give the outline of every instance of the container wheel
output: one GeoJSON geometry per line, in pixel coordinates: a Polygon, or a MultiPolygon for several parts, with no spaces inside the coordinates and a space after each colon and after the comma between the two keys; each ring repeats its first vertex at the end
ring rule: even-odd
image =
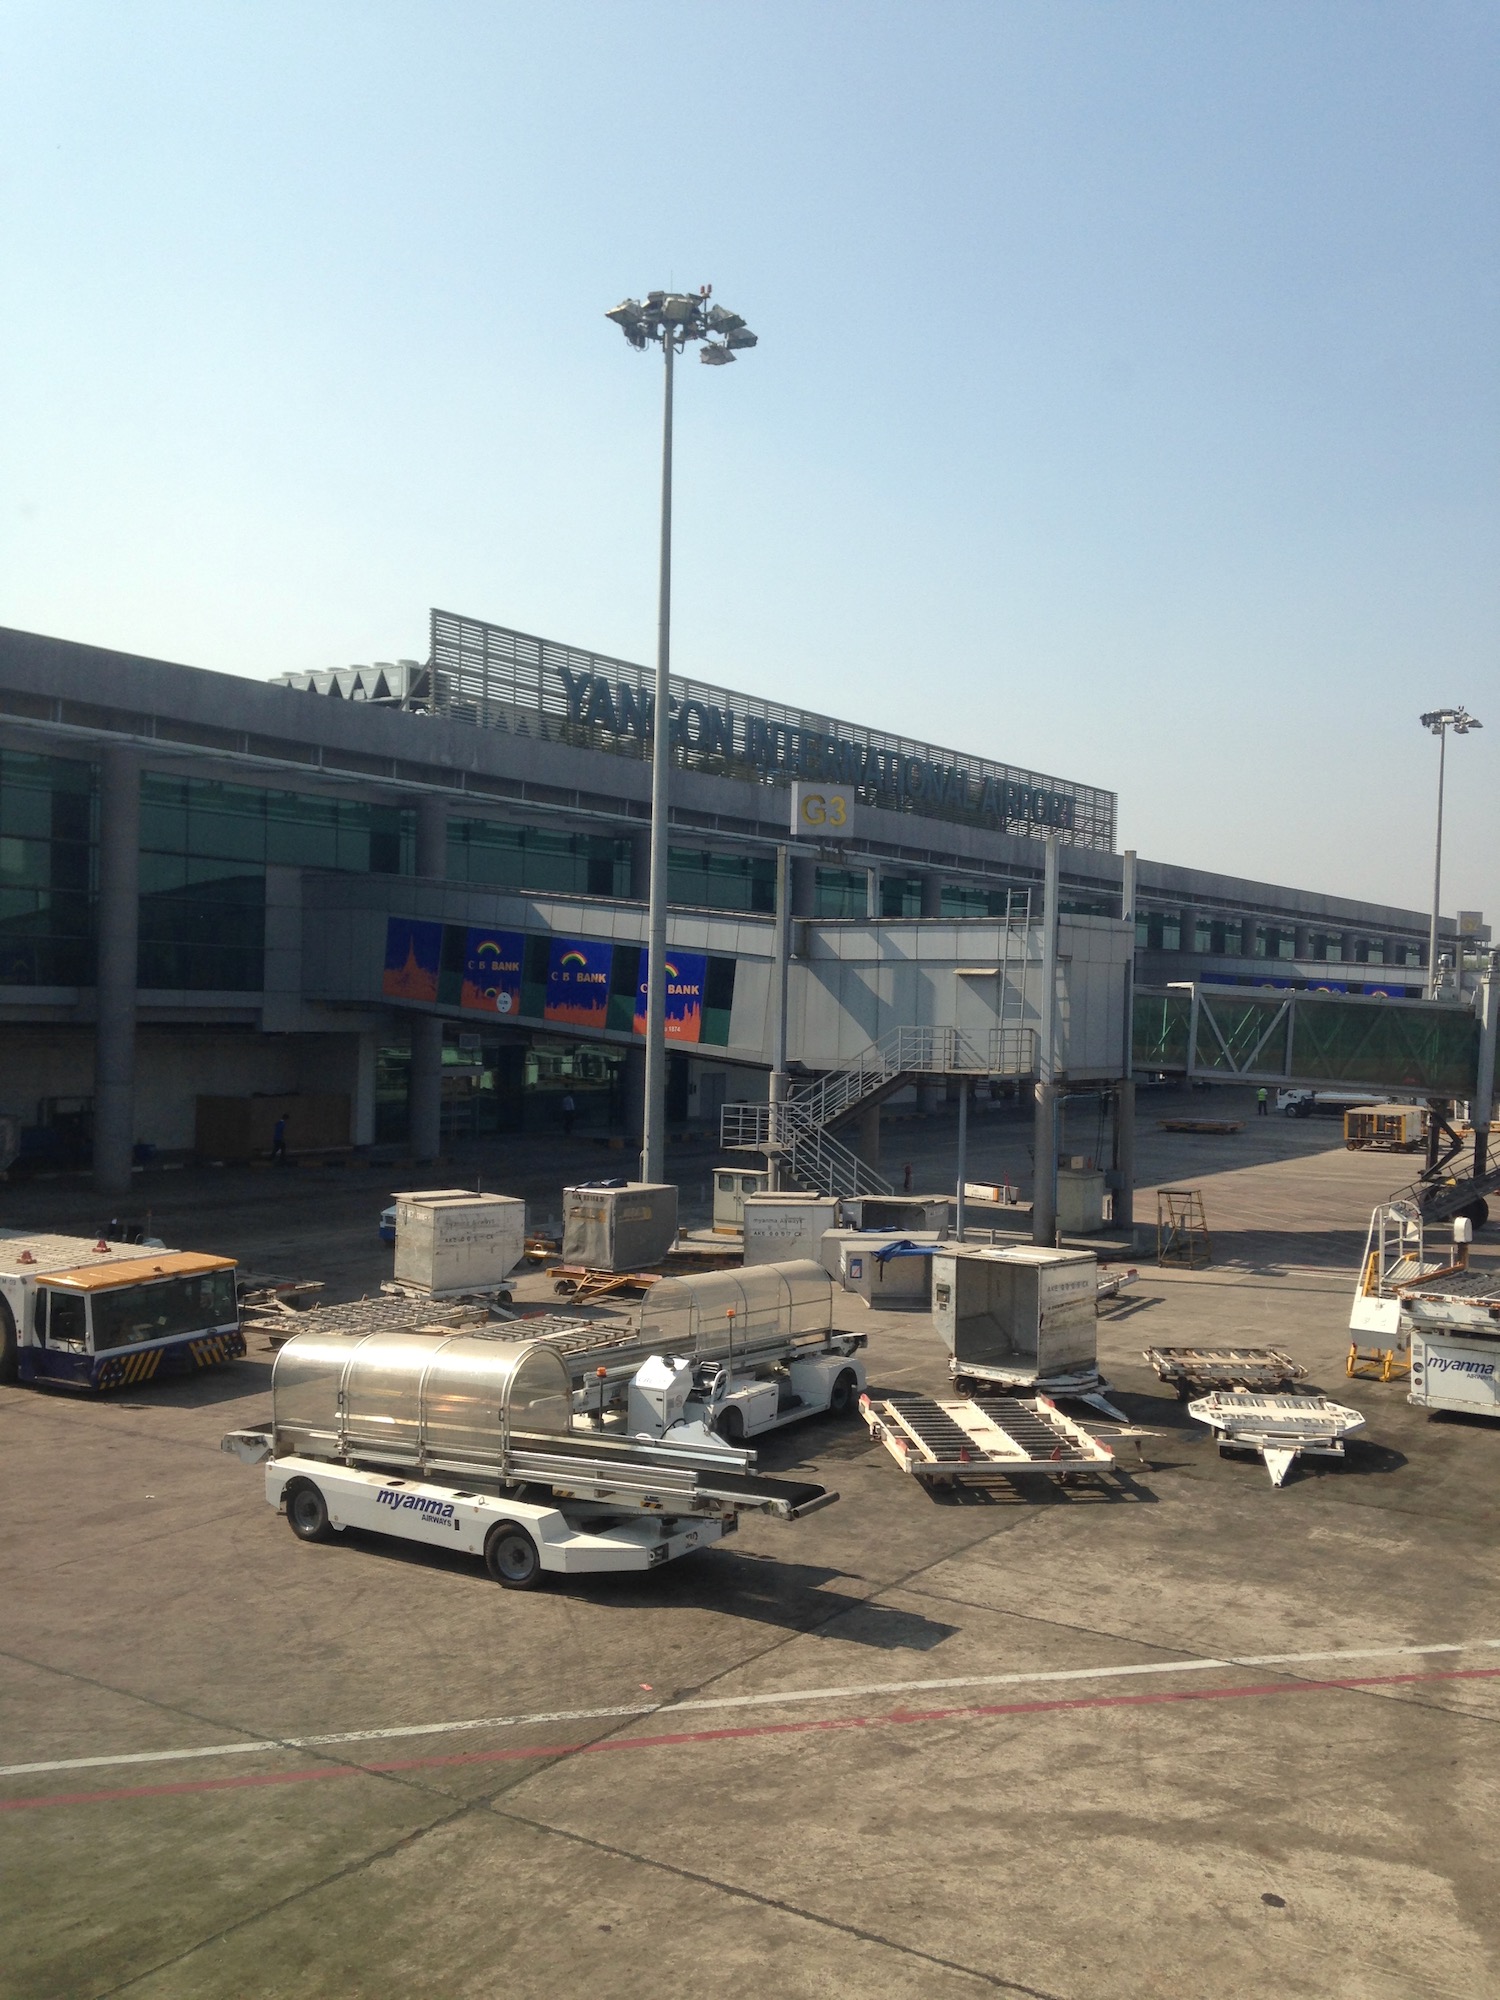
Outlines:
{"type": "Polygon", "coordinates": [[[9,1305],[4,1299],[0,1299],[0,1384],[10,1385],[16,1383],[18,1376],[18,1345],[14,1318],[9,1305]]]}
{"type": "Polygon", "coordinates": [[[1472,1223],[1475,1230],[1483,1228],[1489,1220],[1489,1206],[1487,1200],[1481,1197],[1470,1203],[1460,1213],[1472,1223]]]}
{"type": "Polygon", "coordinates": [[[537,1587],[542,1575],[539,1553],[530,1535],[516,1523],[499,1524],[488,1536],[485,1546],[485,1563],[490,1574],[504,1589],[527,1590],[537,1587]]]}
{"type": "Polygon", "coordinates": [[[846,1369],[840,1373],[833,1384],[829,1404],[830,1413],[841,1417],[847,1415],[854,1406],[857,1390],[857,1378],[854,1371],[846,1369]]]}
{"type": "Polygon", "coordinates": [[[292,1531],[299,1539],[309,1542],[323,1542],[330,1538],[332,1531],[326,1503],[321,1491],[311,1481],[298,1481],[289,1490],[286,1497],[287,1518],[292,1531]]]}

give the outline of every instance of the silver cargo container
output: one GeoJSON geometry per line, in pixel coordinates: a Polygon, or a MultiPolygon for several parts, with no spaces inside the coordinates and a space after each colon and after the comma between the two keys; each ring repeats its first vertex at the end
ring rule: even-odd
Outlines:
{"type": "Polygon", "coordinates": [[[766,1193],[745,1195],[743,1206],[743,1262],[748,1266],[803,1259],[819,1260],[823,1234],[839,1225],[841,1206],[838,1197],[796,1193],[766,1193]]]}
{"type": "Polygon", "coordinates": [[[618,1185],[581,1184],[564,1189],[563,1262],[606,1273],[625,1273],[649,1268],[663,1261],[676,1238],[678,1225],[678,1188],[673,1184],[629,1183],[618,1185]]]}
{"type": "Polygon", "coordinates": [[[1004,1249],[946,1246],[933,1258],[933,1321],[950,1353],[953,1372],[1008,1383],[1038,1383],[1097,1373],[1097,1259],[1093,1252],[1026,1246],[1004,1249]]]}
{"type": "Polygon", "coordinates": [[[852,1228],[895,1233],[910,1236],[915,1232],[936,1232],[939,1238],[947,1238],[950,1219],[950,1198],[945,1195],[848,1196],[843,1202],[844,1220],[852,1228]]]}
{"type": "Polygon", "coordinates": [[[525,1246],[525,1203],[517,1198],[456,1189],[396,1193],[395,1280],[437,1295],[464,1290],[482,1290],[497,1287],[522,1260],[525,1246]]]}
{"type": "Polygon", "coordinates": [[[566,1435],[571,1422],[571,1384],[564,1359],[546,1343],[495,1339],[476,1333],[439,1338],[411,1332],[351,1336],[297,1333],[280,1348],[272,1372],[273,1454],[336,1460],[345,1458],[437,1469],[492,1472],[502,1463],[514,1436],[566,1435]]]}

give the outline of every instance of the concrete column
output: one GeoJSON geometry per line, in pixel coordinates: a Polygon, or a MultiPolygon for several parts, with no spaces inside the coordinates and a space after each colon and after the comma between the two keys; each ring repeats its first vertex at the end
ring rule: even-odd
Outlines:
{"type": "Polygon", "coordinates": [[[375,1142],[375,1106],[378,1038],[375,1033],[361,1033],[355,1037],[354,1062],[354,1086],[351,1108],[351,1143],[357,1147],[369,1146],[375,1142]]]}
{"type": "Polygon", "coordinates": [[[643,1136],[645,1093],[645,1051],[643,1045],[633,1045],[626,1050],[622,1082],[625,1129],[625,1150],[628,1155],[639,1155],[643,1136]]]}
{"type": "Polygon", "coordinates": [[[1306,962],[1311,959],[1311,928],[1303,923],[1296,923],[1294,927],[1294,956],[1297,961],[1306,962]]]}
{"type": "Polygon", "coordinates": [[[926,918],[937,918],[941,916],[942,878],[936,875],[924,872],[921,877],[921,917],[926,918]]]}
{"type": "Polygon", "coordinates": [[[791,861],[791,899],[792,915],[799,917],[811,917],[815,914],[816,902],[816,861],[809,857],[792,856],[791,861]]]}
{"type": "MultiPolygon", "coordinates": [[[[1122,1078],[1116,1089],[1114,1104],[1114,1158],[1115,1180],[1113,1212],[1115,1227],[1133,1233],[1134,1156],[1136,1088],[1133,1075],[1134,950],[1126,964],[1124,1004],[1124,1037],[1122,1078]]],[[[1137,858],[1135,850],[1126,850],[1122,861],[1122,919],[1133,926],[1136,906],[1137,858]]]]}
{"type": "Polygon", "coordinates": [[[1181,909],[1179,913],[1179,950],[1183,953],[1194,953],[1196,949],[1196,926],[1198,913],[1195,907],[1188,906],[1181,909]]]}
{"type": "Polygon", "coordinates": [[[424,878],[446,879],[447,874],[447,838],[448,800],[440,794],[422,794],[418,800],[415,863],[417,876],[424,878]]]}
{"type": "Polygon", "coordinates": [[[1134,1145],[1135,1139],[1136,1086],[1133,1079],[1125,1079],[1116,1086],[1115,1101],[1114,1164],[1116,1176],[1114,1195],[1114,1223],[1117,1229],[1133,1232],[1134,1224],[1133,1202],[1135,1167],[1134,1145]]]}
{"type": "Polygon", "coordinates": [[[414,1157],[420,1162],[436,1160],[441,1153],[441,1104],[443,1021],[438,1015],[416,1015],[412,1017],[409,1099],[410,1141],[414,1157]]]}
{"type": "Polygon", "coordinates": [[[878,1168],[880,1160],[881,1130],[881,1107],[879,1103],[866,1105],[859,1114],[857,1151],[865,1164],[873,1168],[878,1168]]]}
{"type": "Polygon", "coordinates": [[[94,1181],[100,1194],[118,1195],[130,1191],[134,1137],[134,1087],[137,1007],[136,994],[138,946],[140,770],[135,752],[110,746],[100,757],[99,861],[97,921],[97,1016],[94,1098],[94,1181]]]}
{"type": "Polygon", "coordinates": [[[866,868],[867,894],[867,913],[870,921],[878,921],[881,916],[881,900],[880,871],[877,865],[866,868]]]}
{"type": "Polygon", "coordinates": [[[1057,1170],[1056,1001],[1060,844],[1055,834],[1047,839],[1042,914],[1042,956],[1038,1035],[1038,1078],[1035,1100],[1033,1150],[1033,1244],[1051,1246],[1056,1232],[1057,1170]]]}

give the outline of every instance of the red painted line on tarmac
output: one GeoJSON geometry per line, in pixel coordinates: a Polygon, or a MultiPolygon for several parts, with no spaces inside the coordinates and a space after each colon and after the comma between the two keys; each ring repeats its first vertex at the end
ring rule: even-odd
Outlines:
{"type": "Polygon", "coordinates": [[[434,1769],[550,1759],[568,1756],[659,1749],[818,1733],[1073,1712],[1112,1711],[1178,1704],[1358,1690],[1425,1683],[1500,1679],[1500,1667],[1391,1674],[1207,1689],[1201,1688],[912,1710],[898,1709],[875,1715],[797,1720],[663,1734],[527,1746],[363,1764],[322,1766],[277,1773],[249,1774],[107,1790],[0,1800],[0,1812],[99,1804],[130,1800],[190,1795],[434,1769]]]}

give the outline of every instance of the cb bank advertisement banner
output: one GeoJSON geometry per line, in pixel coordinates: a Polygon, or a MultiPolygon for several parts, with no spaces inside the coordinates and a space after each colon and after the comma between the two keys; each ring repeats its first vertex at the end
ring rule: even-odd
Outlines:
{"type": "Polygon", "coordinates": [[[554,937],[550,945],[544,1016],[546,1021],[602,1030],[606,1024],[613,944],[554,937]]]}
{"type": "Polygon", "coordinates": [[[391,916],[388,920],[382,991],[386,997],[416,1002],[436,1003],[438,998],[442,943],[442,924],[391,916]]]}
{"type": "MultiPolygon", "coordinates": [[[[701,1035],[703,999],[707,967],[706,954],[673,951],[666,958],[665,1036],[668,1041],[699,1043],[701,1035]]],[[[635,1035],[644,1036],[647,1028],[649,953],[643,950],[633,1026],[635,1035]]]]}
{"type": "Polygon", "coordinates": [[[459,1004],[465,1009],[497,1013],[502,1016],[519,1013],[525,940],[522,932],[469,928],[466,935],[464,972],[459,1004]]]}

